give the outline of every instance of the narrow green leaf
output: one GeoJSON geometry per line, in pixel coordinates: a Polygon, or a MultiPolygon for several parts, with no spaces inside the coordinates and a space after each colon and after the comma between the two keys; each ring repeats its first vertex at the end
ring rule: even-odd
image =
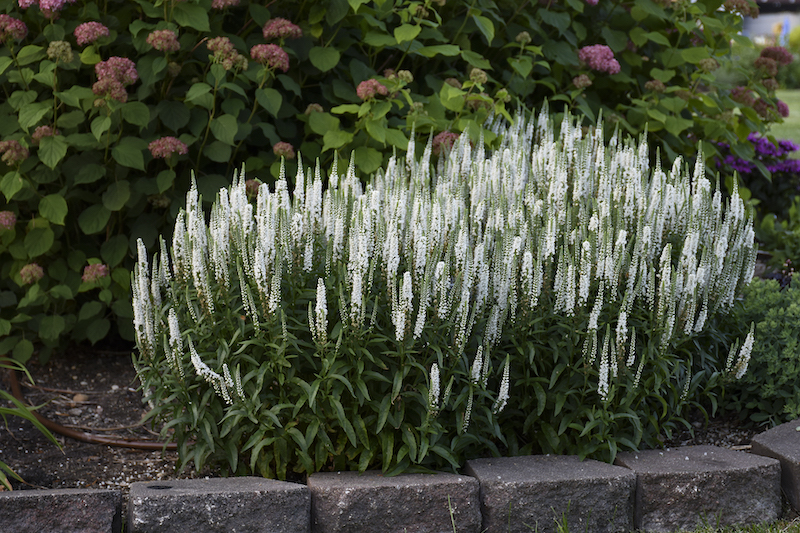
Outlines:
{"type": "Polygon", "coordinates": [[[445,44],[441,45],[424,46],[413,51],[413,54],[423,55],[423,57],[432,58],[438,55],[449,57],[460,55],[461,50],[457,45],[445,44]]]}

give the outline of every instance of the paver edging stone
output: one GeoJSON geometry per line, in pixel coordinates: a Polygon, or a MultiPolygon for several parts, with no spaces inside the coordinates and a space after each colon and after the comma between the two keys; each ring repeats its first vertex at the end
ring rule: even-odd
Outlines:
{"type": "Polygon", "coordinates": [[[753,438],[751,452],[755,454],[776,459],[781,463],[781,487],[786,496],[789,503],[795,511],[800,511],[800,419],[796,419],[765,431],[753,438]]]}
{"type": "Polygon", "coordinates": [[[121,529],[121,490],[89,489],[40,489],[38,490],[27,490],[0,492],[0,532],[19,533],[74,533],[97,532],[119,533],[121,529]]]}
{"type": "Polygon", "coordinates": [[[465,471],[479,480],[483,519],[482,530],[491,533],[528,533],[533,530],[544,532],[555,531],[556,522],[566,520],[570,531],[588,531],[600,533],[627,532],[633,529],[635,474],[628,469],[589,459],[581,461],[577,456],[553,456],[538,455],[472,460],[467,462],[465,471]]]}
{"type": "Polygon", "coordinates": [[[693,529],[706,523],[716,526],[745,525],[776,521],[781,514],[780,479],[780,464],[777,460],[739,451],[704,445],[662,450],[648,450],[636,452],[624,452],[617,455],[616,464],[630,468],[637,476],[634,526],[645,531],[660,532],[693,529]]]}

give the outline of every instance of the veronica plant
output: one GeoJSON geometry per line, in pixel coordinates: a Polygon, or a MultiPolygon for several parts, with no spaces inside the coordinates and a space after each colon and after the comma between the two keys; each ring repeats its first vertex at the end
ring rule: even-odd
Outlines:
{"type": "MultiPolygon", "coordinates": [[[[138,348],[135,364],[154,415],[178,441],[182,461],[226,461],[231,471],[286,477],[288,467],[306,473],[323,469],[374,468],[393,473],[415,467],[459,467],[464,458],[489,453],[565,450],[611,459],[619,446],[634,448],[672,417],[698,386],[689,356],[681,355],[681,342],[701,331],[709,317],[730,307],[740,287],[751,279],[755,258],[752,219],[738,195],[726,201],[704,176],[702,161],[690,178],[677,162],[669,172],[649,168],[647,144],[615,138],[606,146],[600,128],[586,132],[566,116],[557,135],[544,110],[537,121],[493,126],[502,146],[490,155],[461,136],[434,170],[430,162],[432,142],[418,160],[411,149],[403,160],[395,159],[364,188],[351,165],[343,176],[333,170],[324,185],[320,170],[298,170],[292,195],[285,179],[254,190],[241,174],[219,194],[208,217],[195,187],[190,190],[171,237],[151,259],[142,244],[133,277],[134,319],[138,348]],[[650,399],[666,387],[679,393],[654,416],[650,399]]],[[[746,360],[733,353],[729,371],[745,372],[746,360]]]]}

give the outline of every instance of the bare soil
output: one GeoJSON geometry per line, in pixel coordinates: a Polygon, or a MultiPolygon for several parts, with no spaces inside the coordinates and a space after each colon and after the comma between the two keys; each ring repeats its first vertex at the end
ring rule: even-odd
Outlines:
{"type": "MultiPolygon", "coordinates": [[[[89,347],[79,347],[54,356],[47,364],[41,365],[31,359],[27,366],[33,378],[33,385],[23,376],[18,376],[26,402],[40,407],[37,413],[58,424],[78,431],[124,440],[160,442],[158,432],[141,421],[147,410],[137,389],[138,383],[131,361],[132,348],[123,345],[111,350],[100,350],[89,347]]],[[[56,434],[61,450],[37,430],[32,423],[17,417],[9,417],[4,425],[0,425],[0,461],[4,462],[22,478],[22,482],[9,478],[14,490],[49,488],[92,488],[119,489],[126,494],[132,482],[197,477],[201,475],[191,469],[176,471],[177,451],[150,451],[82,442],[56,434]]],[[[11,391],[8,381],[5,375],[0,381],[0,388],[11,391]]],[[[214,474],[210,471],[204,471],[202,477],[214,474]]]]}

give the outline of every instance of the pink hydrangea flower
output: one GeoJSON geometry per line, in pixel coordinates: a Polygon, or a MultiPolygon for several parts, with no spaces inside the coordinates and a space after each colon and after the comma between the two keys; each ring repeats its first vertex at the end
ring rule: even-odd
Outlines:
{"type": "Polygon", "coordinates": [[[359,98],[365,101],[374,98],[376,94],[384,95],[388,94],[388,89],[378,81],[374,79],[370,79],[361,82],[357,87],[356,92],[359,98]]]}
{"type": "Polygon", "coordinates": [[[453,132],[447,131],[442,131],[433,138],[432,144],[432,148],[434,155],[439,155],[444,151],[450,151],[452,148],[459,138],[459,135],[453,132]]]}
{"type": "Polygon", "coordinates": [[[99,79],[92,87],[92,90],[95,95],[106,97],[123,103],[127,102],[127,93],[123,84],[119,80],[109,77],[99,79]]]}
{"type": "Polygon", "coordinates": [[[16,40],[20,40],[24,39],[28,32],[27,26],[21,21],[15,18],[5,14],[0,14],[0,41],[5,42],[12,39],[16,40]]]}
{"type": "Polygon", "coordinates": [[[293,159],[296,157],[294,147],[290,143],[281,141],[277,143],[273,146],[273,152],[276,156],[281,157],[288,159],[293,159]]]}
{"type": "Polygon", "coordinates": [[[245,186],[246,192],[248,196],[257,196],[259,188],[261,184],[260,180],[252,179],[247,179],[245,182],[245,186]]]}
{"type": "Polygon", "coordinates": [[[213,54],[212,58],[214,62],[222,65],[225,70],[230,70],[235,67],[243,70],[247,70],[247,61],[245,57],[237,52],[232,42],[227,37],[221,36],[210,39],[205,43],[207,47],[213,54]]]}
{"type": "Polygon", "coordinates": [[[118,81],[125,86],[135,83],[138,79],[138,73],[134,62],[127,58],[114,56],[105,61],[101,61],[95,65],[95,70],[99,79],[110,78],[118,81]]]}
{"type": "Polygon", "coordinates": [[[16,216],[14,212],[10,211],[0,211],[0,228],[7,230],[13,229],[16,223],[16,216]]]}
{"type": "Polygon", "coordinates": [[[44,273],[43,268],[36,263],[31,263],[26,265],[21,269],[19,273],[22,280],[23,284],[32,284],[37,282],[44,277],[44,273]]]}
{"type": "Polygon", "coordinates": [[[294,39],[302,37],[302,31],[298,26],[283,18],[274,18],[267,21],[263,28],[263,36],[265,40],[282,39],[294,39]]]}
{"type": "Polygon", "coordinates": [[[188,153],[188,146],[177,138],[170,136],[166,136],[149,143],[148,147],[153,157],[166,159],[175,154],[184,155],[188,153]]]}
{"type": "Polygon", "coordinates": [[[63,9],[65,5],[75,3],[76,0],[19,0],[19,6],[24,9],[26,9],[38,3],[40,9],[45,16],[49,19],[54,19],[58,17],[59,12],[63,9]]]}
{"type": "Polygon", "coordinates": [[[768,76],[773,77],[777,76],[778,70],[778,62],[774,59],[769,57],[761,56],[754,61],[754,66],[758,69],[763,70],[768,76]]]}
{"type": "Polygon", "coordinates": [[[239,5],[240,0],[212,0],[212,8],[217,9],[223,9],[229,7],[234,7],[239,5]]]}
{"type": "Polygon", "coordinates": [[[783,66],[791,64],[794,59],[793,54],[784,47],[776,46],[770,46],[761,50],[760,55],[762,57],[770,58],[774,60],[779,64],[783,66]]]}
{"type": "Polygon", "coordinates": [[[752,90],[746,87],[742,86],[738,86],[731,90],[730,96],[732,100],[747,106],[752,106],[755,102],[755,97],[752,93],[752,90]]]}
{"type": "Polygon", "coordinates": [[[17,165],[25,160],[29,157],[29,151],[16,140],[8,140],[6,141],[0,141],[0,153],[2,153],[2,157],[0,159],[4,163],[9,166],[17,165]]]}
{"type": "Polygon", "coordinates": [[[574,77],[572,81],[573,85],[578,89],[583,89],[588,87],[592,85],[592,82],[588,75],[582,73],[581,75],[574,77]]]}
{"type": "Polygon", "coordinates": [[[95,282],[100,279],[108,276],[108,266],[104,264],[92,264],[85,266],[82,277],[82,281],[88,283],[95,282]]]}
{"type": "Polygon", "coordinates": [[[252,47],[250,53],[251,57],[263,65],[268,66],[274,69],[279,69],[285,72],[289,70],[289,56],[280,46],[272,44],[260,44],[252,47]]]}
{"type": "Polygon", "coordinates": [[[620,65],[614,57],[612,50],[607,45],[592,45],[581,48],[578,53],[579,59],[591,69],[597,71],[612,74],[619,73],[621,69],[620,65]]]}
{"type": "Polygon", "coordinates": [[[77,43],[80,46],[94,42],[101,37],[108,37],[110,33],[108,28],[104,25],[98,22],[85,22],[87,23],[80,24],[74,31],[77,43]]]}
{"type": "Polygon", "coordinates": [[[595,6],[598,4],[599,0],[586,0],[586,2],[588,5],[595,6]]]}
{"type": "Polygon", "coordinates": [[[789,116],[790,112],[789,106],[784,102],[780,100],[776,101],[777,110],[781,117],[786,118],[789,116]]]}
{"type": "Polygon", "coordinates": [[[49,125],[37,126],[31,137],[34,145],[38,145],[43,137],[50,137],[61,134],[58,130],[49,125]]]}
{"type": "Polygon", "coordinates": [[[180,50],[180,45],[177,39],[177,34],[171,30],[165,29],[163,30],[155,30],[148,35],[146,42],[152,46],[155,50],[167,52],[175,52],[180,50]]]}

